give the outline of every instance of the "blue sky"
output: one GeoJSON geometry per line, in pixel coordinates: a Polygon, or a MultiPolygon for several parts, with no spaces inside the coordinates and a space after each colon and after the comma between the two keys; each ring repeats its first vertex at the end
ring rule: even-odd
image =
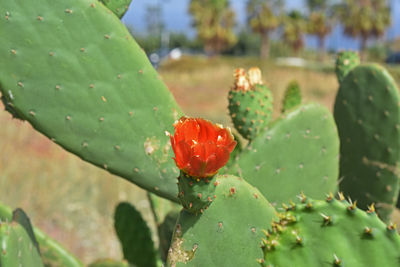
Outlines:
{"type": "MultiPolygon", "coordinates": [[[[131,27],[137,32],[144,33],[146,29],[145,13],[147,4],[155,4],[159,2],[163,2],[163,16],[164,22],[168,31],[177,32],[183,32],[191,36],[195,36],[195,31],[190,27],[191,19],[187,12],[188,8],[189,0],[133,0],[131,4],[130,9],[124,17],[123,21],[127,26],[131,27]]],[[[359,45],[359,40],[355,40],[347,37],[342,34],[342,29],[338,25],[327,39],[326,43],[328,49],[333,49],[337,50],[344,49],[357,49],[359,45]]],[[[388,30],[386,36],[387,39],[392,39],[400,35],[400,16],[395,16],[395,14],[400,14],[400,1],[392,0],[392,25],[388,30]]],[[[248,0],[231,0],[231,3],[236,12],[239,25],[245,25],[245,5],[248,0]]],[[[305,10],[304,4],[303,0],[287,0],[286,5],[287,9],[298,9],[305,10]]],[[[315,47],[317,43],[315,38],[307,36],[306,41],[308,47],[315,47]]]]}

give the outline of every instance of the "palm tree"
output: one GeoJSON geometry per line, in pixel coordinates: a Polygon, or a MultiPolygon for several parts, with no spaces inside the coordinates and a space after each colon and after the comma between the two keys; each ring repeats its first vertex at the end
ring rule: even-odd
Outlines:
{"type": "Polygon", "coordinates": [[[354,38],[360,38],[361,40],[360,46],[361,58],[365,58],[365,51],[368,39],[372,37],[378,38],[383,36],[387,27],[391,24],[390,5],[388,0],[344,0],[336,7],[336,11],[343,25],[345,34],[354,38]]]}
{"type": "Polygon", "coordinates": [[[261,39],[260,56],[261,58],[265,59],[269,57],[269,34],[273,31],[279,26],[280,22],[280,13],[282,10],[283,4],[282,0],[249,0],[247,3],[247,15],[248,23],[252,30],[254,32],[260,35],[261,39]]]}
{"type": "Polygon", "coordinates": [[[228,48],[236,43],[236,37],[233,31],[233,27],[235,23],[235,13],[229,4],[229,0],[191,0],[189,8],[189,12],[193,18],[193,25],[196,29],[198,38],[202,41],[206,54],[211,55],[215,55],[228,48]]]}
{"type": "Polygon", "coordinates": [[[309,11],[308,23],[307,27],[307,31],[309,34],[317,36],[318,40],[319,56],[320,60],[323,60],[325,53],[325,40],[327,35],[331,32],[332,28],[331,24],[333,23],[328,14],[328,0],[307,0],[307,4],[309,11]]]}
{"type": "Polygon", "coordinates": [[[304,44],[304,34],[306,30],[306,21],[301,13],[297,10],[293,10],[285,17],[283,25],[284,25],[283,32],[283,37],[285,42],[292,48],[296,55],[298,55],[299,51],[303,48],[304,44]]]}

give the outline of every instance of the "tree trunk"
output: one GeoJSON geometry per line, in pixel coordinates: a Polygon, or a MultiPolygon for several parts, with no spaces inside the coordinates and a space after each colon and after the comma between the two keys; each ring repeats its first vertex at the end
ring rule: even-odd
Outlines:
{"type": "Polygon", "coordinates": [[[268,32],[263,32],[265,33],[261,34],[261,41],[260,54],[260,58],[263,59],[268,59],[269,57],[270,46],[269,43],[269,36],[268,32]]]}
{"type": "Polygon", "coordinates": [[[324,61],[325,57],[325,35],[322,35],[318,37],[318,45],[319,53],[318,58],[320,62],[324,61]]]}
{"type": "Polygon", "coordinates": [[[366,57],[366,53],[367,39],[368,37],[364,35],[361,36],[360,53],[360,57],[361,61],[365,61],[366,57]]]}

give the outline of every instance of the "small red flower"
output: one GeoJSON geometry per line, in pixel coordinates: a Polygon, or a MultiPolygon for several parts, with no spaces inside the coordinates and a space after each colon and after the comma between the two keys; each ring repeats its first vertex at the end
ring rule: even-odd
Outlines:
{"type": "Polygon", "coordinates": [[[172,147],[175,154],[175,162],[178,168],[190,176],[198,178],[204,178],[212,176],[216,174],[220,168],[224,166],[228,161],[231,153],[236,146],[236,142],[229,128],[224,128],[207,120],[199,118],[194,118],[182,117],[174,124],[175,130],[174,136],[170,136],[172,147]]]}

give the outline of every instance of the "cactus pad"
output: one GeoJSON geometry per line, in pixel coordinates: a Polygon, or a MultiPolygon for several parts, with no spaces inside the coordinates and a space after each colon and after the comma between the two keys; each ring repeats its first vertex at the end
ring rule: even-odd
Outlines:
{"type": "Polygon", "coordinates": [[[400,261],[400,238],[393,225],[387,226],[380,220],[372,209],[367,212],[358,209],[355,205],[344,201],[335,200],[331,194],[326,201],[320,201],[309,199],[302,195],[303,203],[288,207],[286,212],[280,214],[281,220],[273,224],[272,228],[268,233],[264,242],[265,260],[261,266],[284,267],[288,266],[305,267],[314,267],[329,266],[336,267],[343,266],[360,267],[369,266],[373,267],[390,266],[399,266],[400,261]]]}
{"type": "Polygon", "coordinates": [[[301,94],[300,87],[297,81],[295,80],[290,82],[285,92],[283,101],[282,106],[282,113],[283,113],[300,105],[302,100],[301,94]]]}
{"type": "Polygon", "coordinates": [[[204,212],[196,214],[183,210],[178,220],[168,258],[168,266],[244,266],[249,267],[253,266],[258,267],[257,259],[262,258],[262,252],[260,248],[261,237],[263,236],[262,229],[266,229],[271,222],[275,217],[275,211],[269,203],[261,194],[258,190],[248,184],[243,180],[237,177],[231,176],[217,176],[213,181],[216,188],[212,202],[204,212]]]}
{"type": "Polygon", "coordinates": [[[341,84],[335,103],[334,114],[338,129],[341,142],[340,155],[340,176],[342,180],[340,184],[340,190],[353,199],[358,201],[360,207],[364,209],[372,203],[376,203],[377,212],[383,219],[387,220],[397,200],[399,185],[399,175],[398,171],[400,152],[400,109],[399,104],[400,98],[396,84],[386,70],[376,65],[357,66],[349,73],[341,84]]]}
{"type": "Polygon", "coordinates": [[[165,131],[173,131],[172,124],[181,114],[173,97],[149,62],[145,54],[132,38],[125,27],[106,7],[94,0],[67,0],[63,1],[41,0],[24,1],[20,0],[2,1],[0,8],[0,30],[7,38],[0,38],[0,88],[7,105],[11,107],[17,116],[30,122],[33,127],[67,150],[92,163],[159,195],[176,201],[177,190],[175,180],[178,173],[176,167],[170,159],[173,155],[165,131]]]}
{"type": "Polygon", "coordinates": [[[359,56],[357,52],[349,51],[343,51],[338,53],[335,66],[335,70],[337,78],[340,84],[348,73],[348,72],[352,70],[352,69],[360,64],[360,60],[359,56]]]}
{"type": "Polygon", "coordinates": [[[115,229],[123,250],[124,257],[129,263],[139,267],[155,267],[157,260],[156,253],[152,239],[150,230],[139,212],[135,208],[135,207],[126,202],[122,202],[117,207],[115,213],[115,229]]]}
{"type": "Polygon", "coordinates": [[[111,10],[114,14],[120,18],[125,14],[128,9],[130,4],[132,0],[100,0],[105,6],[111,10]]]}
{"type": "Polygon", "coordinates": [[[12,222],[5,222],[0,220],[0,246],[1,250],[0,257],[0,266],[8,267],[15,266],[29,266],[42,267],[44,266],[41,260],[39,249],[36,241],[33,235],[32,229],[26,216],[21,210],[17,210],[14,214],[12,222]]]}
{"type": "MultiPolygon", "coordinates": [[[[41,255],[42,260],[45,266],[58,267],[83,267],[84,265],[76,258],[71,254],[65,250],[62,246],[41,231],[37,228],[33,228],[34,233],[35,237],[39,244],[41,255]]],[[[7,206],[0,203],[0,221],[11,221],[13,216],[11,208],[7,207],[7,206]]]]}
{"type": "Polygon", "coordinates": [[[302,191],[315,198],[323,198],[328,192],[335,191],[337,187],[339,143],[336,127],[332,115],[325,107],[314,104],[308,104],[286,113],[279,119],[270,125],[268,130],[259,135],[239,156],[236,162],[228,172],[240,174],[246,181],[258,188],[271,203],[280,203],[295,200],[298,192],[302,191]]]}
{"type": "Polygon", "coordinates": [[[235,75],[235,86],[230,91],[228,96],[229,104],[228,109],[234,125],[238,132],[246,139],[253,140],[261,130],[265,127],[272,117],[273,106],[272,92],[261,82],[261,73],[255,80],[252,80],[252,71],[260,71],[257,69],[250,69],[249,71],[248,78],[243,69],[237,69],[235,75]]]}

